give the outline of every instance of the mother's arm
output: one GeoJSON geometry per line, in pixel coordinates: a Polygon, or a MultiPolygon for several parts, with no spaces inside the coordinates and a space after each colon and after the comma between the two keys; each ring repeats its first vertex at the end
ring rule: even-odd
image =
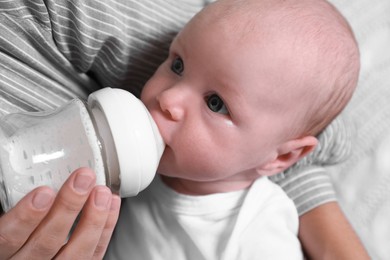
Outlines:
{"type": "Polygon", "coordinates": [[[337,202],[329,202],[315,208],[300,216],[300,222],[299,237],[303,246],[307,259],[327,259],[332,260],[336,259],[341,260],[350,260],[348,259],[361,260],[370,259],[360,240],[347,220],[340,208],[337,202]]]}

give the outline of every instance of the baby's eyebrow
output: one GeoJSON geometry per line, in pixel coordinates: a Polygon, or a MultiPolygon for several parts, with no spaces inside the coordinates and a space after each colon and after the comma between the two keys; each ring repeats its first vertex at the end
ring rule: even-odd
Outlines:
{"type": "Polygon", "coordinates": [[[186,57],[187,53],[186,49],[186,45],[184,44],[182,39],[179,34],[172,40],[169,51],[170,53],[181,54],[178,56],[185,57],[186,57]]]}

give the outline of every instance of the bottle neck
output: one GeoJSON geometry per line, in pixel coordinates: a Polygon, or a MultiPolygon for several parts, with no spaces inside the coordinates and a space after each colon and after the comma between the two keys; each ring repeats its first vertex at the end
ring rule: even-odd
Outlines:
{"type": "Polygon", "coordinates": [[[95,105],[89,110],[91,118],[95,128],[96,134],[100,142],[101,150],[104,164],[106,181],[106,185],[115,193],[119,194],[120,184],[120,174],[119,163],[117,153],[115,146],[114,141],[109,125],[105,116],[101,110],[99,106],[95,105]]]}

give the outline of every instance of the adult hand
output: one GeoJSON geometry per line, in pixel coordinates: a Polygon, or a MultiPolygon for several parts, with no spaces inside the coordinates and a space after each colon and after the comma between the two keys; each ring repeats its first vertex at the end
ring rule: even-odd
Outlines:
{"type": "Polygon", "coordinates": [[[57,195],[49,187],[39,187],[28,194],[13,208],[0,218],[0,259],[14,258],[19,259],[51,259],[55,257],[67,259],[101,259],[105,252],[119,215],[120,199],[117,195],[113,195],[106,186],[95,186],[95,175],[90,169],[80,168],[73,173],[64,184],[57,195]],[[69,233],[76,218],[81,211],[80,220],[70,236],[69,233]]]}

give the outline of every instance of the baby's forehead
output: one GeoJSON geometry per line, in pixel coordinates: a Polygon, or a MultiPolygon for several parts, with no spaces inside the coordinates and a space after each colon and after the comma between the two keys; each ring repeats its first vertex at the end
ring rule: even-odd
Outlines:
{"type": "Polygon", "coordinates": [[[275,50],[276,58],[284,62],[290,59],[294,60],[292,63],[298,74],[304,74],[312,71],[318,77],[314,70],[324,73],[324,71],[332,71],[332,67],[338,67],[339,57],[348,56],[342,53],[348,52],[347,48],[356,48],[353,34],[347,22],[337,10],[326,1],[318,0],[238,0],[219,0],[222,10],[214,9],[214,22],[215,26],[222,28],[219,33],[231,32],[230,38],[238,44],[271,50],[275,50]]]}
{"type": "Polygon", "coordinates": [[[218,23],[225,24],[233,29],[232,32],[239,32],[239,30],[249,31],[264,30],[268,28],[273,28],[287,30],[305,25],[305,29],[318,29],[319,26],[323,26],[330,22],[334,25],[338,23],[340,26],[343,22],[338,11],[329,3],[324,0],[220,0],[202,10],[204,20],[209,20],[209,26],[218,23]],[[337,23],[333,23],[334,19],[337,23]]]}

